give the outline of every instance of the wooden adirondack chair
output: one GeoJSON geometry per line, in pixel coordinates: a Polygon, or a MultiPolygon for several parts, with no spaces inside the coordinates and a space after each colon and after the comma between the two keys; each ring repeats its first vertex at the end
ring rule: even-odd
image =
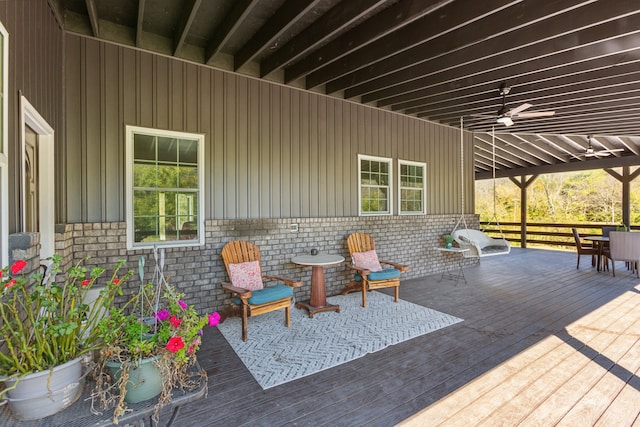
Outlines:
{"type": "Polygon", "coordinates": [[[233,294],[235,305],[224,311],[221,321],[230,315],[238,315],[242,317],[242,340],[246,342],[248,334],[248,317],[254,316],[281,309],[285,309],[285,325],[290,328],[290,311],[293,295],[293,288],[302,286],[302,282],[282,277],[262,275],[259,248],[250,242],[237,240],[227,243],[223,248],[221,254],[230,282],[222,282],[222,287],[233,294]],[[267,287],[263,287],[264,282],[275,281],[284,283],[267,287]]]}
{"type": "Polygon", "coordinates": [[[345,287],[342,292],[343,295],[353,291],[362,291],[362,306],[366,308],[366,295],[368,291],[375,289],[394,287],[394,292],[395,302],[399,301],[400,273],[410,270],[409,266],[403,265],[388,261],[378,260],[375,251],[375,244],[374,240],[370,235],[362,233],[353,233],[347,239],[347,244],[352,260],[352,264],[348,266],[356,271],[354,280],[345,287]],[[382,265],[390,266],[391,268],[382,269],[382,265]]]}

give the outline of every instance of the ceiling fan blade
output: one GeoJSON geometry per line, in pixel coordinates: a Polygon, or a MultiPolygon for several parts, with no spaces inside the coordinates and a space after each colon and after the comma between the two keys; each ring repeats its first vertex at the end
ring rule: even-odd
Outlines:
{"type": "Polygon", "coordinates": [[[593,151],[595,152],[587,153],[582,154],[586,157],[602,157],[609,156],[612,154],[609,152],[597,151],[593,151]]]}
{"type": "Polygon", "coordinates": [[[525,103],[508,111],[505,115],[509,116],[513,116],[516,115],[522,111],[523,111],[533,106],[532,105],[532,104],[525,103]]]}
{"type": "Polygon", "coordinates": [[[603,153],[607,153],[620,152],[625,150],[621,148],[617,149],[609,149],[599,150],[596,152],[603,153]]]}
{"type": "Polygon", "coordinates": [[[526,118],[545,117],[549,117],[554,115],[556,113],[553,111],[548,111],[544,112],[526,112],[515,115],[520,118],[526,118]]]}

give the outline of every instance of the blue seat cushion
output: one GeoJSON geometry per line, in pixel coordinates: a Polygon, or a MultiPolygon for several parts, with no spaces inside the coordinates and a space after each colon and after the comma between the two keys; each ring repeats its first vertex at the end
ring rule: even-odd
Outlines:
{"type": "Polygon", "coordinates": [[[384,269],[380,271],[375,272],[371,272],[366,278],[370,281],[385,280],[400,277],[400,270],[393,268],[388,269],[384,269]]]}
{"type": "Polygon", "coordinates": [[[368,280],[371,281],[385,280],[400,277],[400,270],[393,268],[385,269],[375,272],[371,272],[367,277],[368,280]]]}
{"type": "MultiPolygon", "coordinates": [[[[263,288],[263,289],[252,291],[252,297],[248,301],[249,304],[254,305],[258,305],[266,303],[293,296],[293,290],[291,287],[284,285],[281,284],[273,286],[263,288]]],[[[234,298],[235,304],[241,304],[240,298],[234,298]]]]}

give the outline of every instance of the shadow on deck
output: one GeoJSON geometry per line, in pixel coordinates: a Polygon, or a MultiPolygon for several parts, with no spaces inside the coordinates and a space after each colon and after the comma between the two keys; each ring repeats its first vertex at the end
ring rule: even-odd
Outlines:
{"type": "Polygon", "coordinates": [[[209,396],[182,409],[177,422],[181,425],[273,426],[288,425],[356,425],[391,426],[406,420],[408,425],[496,425],[496,419],[506,426],[537,420],[548,426],[564,419],[571,425],[594,425],[598,420],[605,425],[627,425],[633,423],[640,410],[637,370],[640,366],[640,296],[635,288],[640,281],[620,264],[615,279],[610,272],[598,272],[586,261],[576,270],[576,254],[572,252],[513,248],[511,255],[481,259],[479,265],[464,268],[467,283],[440,279],[441,274],[404,281],[400,289],[402,299],[462,318],[464,322],[393,346],[342,365],[265,391],[261,389],[216,328],[208,328],[199,356],[200,364],[209,372],[209,396]]]}

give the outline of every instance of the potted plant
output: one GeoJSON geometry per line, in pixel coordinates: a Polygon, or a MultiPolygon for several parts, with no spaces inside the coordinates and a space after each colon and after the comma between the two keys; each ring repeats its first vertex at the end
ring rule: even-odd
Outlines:
{"type": "Polygon", "coordinates": [[[159,396],[154,413],[156,420],[160,409],[171,401],[173,389],[192,390],[206,380],[206,371],[197,368],[196,352],[202,343],[203,328],[207,325],[216,326],[221,318],[217,312],[200,316],[194,308],[183,301],[184,296],[163,280],[155,284],[151,283],[141,286],[140,291],[121,307],[111,309],[108,315],[98,323],[98,332],[104,344],[100,351],[100,355],[94,375],[95,385],[92,396],[102,410],[114,406],[113,422],[117,423],[118,418],[127,411],[127,403],[135,403],[159,396]]]}
{"type": "Polygon", "coordinates": [[[445,242],[445,248],[450,249],[452,248],[452,244],[454,240],[454,238],[452,235],[448,234],[442,236],[445,242]]]}
{"type": "Polygon", "coordinates": [[[105,268],[95,267],[90,271],[79,262],[68,270],[62,283],[47,279],[60,273],[61,256],[54,254],[45,281],[41,273],[23,274],[28,262],[20,259],[0,272],[0,286],[2,293],[0,301],[0,378],[6,387],[0,392],[0,396],[7,401],[15,417],[22,420],[37,419],[56,413],[74,403],[81,393],[84,378],[83,363],[91,359],[92,353],[102,345],[96,329],[102,310],[111,306],[115,297],[122,293],[120,285],[132,272],[120,276],[119,271],[125,261],[119,262],[102,290],[91,305],[85,303],[85,296],[105,272],[105,268]]]}

